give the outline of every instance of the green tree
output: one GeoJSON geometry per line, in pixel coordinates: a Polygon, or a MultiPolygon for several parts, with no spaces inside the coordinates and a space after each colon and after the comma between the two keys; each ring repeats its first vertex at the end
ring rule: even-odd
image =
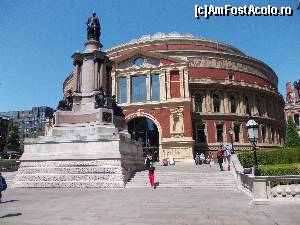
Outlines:
{"type": "Polygon", "coordinates": [[[289,116],[287,127],[285,141],[285,147],[300,147],[300,138],[298,133],[297,130],[296,126],[292,118],[290,117],[289,116]]]}
{"type": "Polygon", "coordinates": [[[19,150],[20,144],[20,140],[18,126],[14,123],[10,123],[8,130],[8,136],[7,149],[10,150],[19,150]]]}

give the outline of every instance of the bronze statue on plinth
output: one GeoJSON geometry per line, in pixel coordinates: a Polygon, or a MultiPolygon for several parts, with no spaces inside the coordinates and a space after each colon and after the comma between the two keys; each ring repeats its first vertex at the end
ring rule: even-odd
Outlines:
{"type": "Polygon", "coordinates": [[[87,22],[87,38],[88,40],[93,39],[97,41],[99,41],[100,35],[101,34],[100,29],[101,29],[99,20],[96,16],[96,14],[94,11],[91,17],[90,16],[87,22]]]}

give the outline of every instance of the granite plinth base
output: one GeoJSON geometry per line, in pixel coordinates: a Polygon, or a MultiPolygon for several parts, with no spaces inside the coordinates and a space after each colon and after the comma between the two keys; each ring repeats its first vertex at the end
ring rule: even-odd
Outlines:
{"type": "Polygon", "coordinates": [[[138,144],[122,134],[105,135],[95,138],[74,138],[77,136],[63,137],[41,137],[37,139],[28,139],[25,144],[24,153],[21,159],[21,163],[14,183],[14,187],[35,188],[123,188],[126,183],[135,172],[143,169],[143,155],[142,146],[138,144]]]}

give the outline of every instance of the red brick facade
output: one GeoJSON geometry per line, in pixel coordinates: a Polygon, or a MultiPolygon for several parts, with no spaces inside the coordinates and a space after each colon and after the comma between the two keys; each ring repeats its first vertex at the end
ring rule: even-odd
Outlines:
{"type": "Polygon", "coordinates": [[[176,158],[192,158],[195,151],[215,150],[222,139],[222,144],[233,142],[236,149],[250,149],[251,145],[248,140],[245,124],[250,113],[260,125],[258,146],[267,148],[281,146],[285,128],[284,110],[284,100],[277,90],[278,78],[272,69],[260,61],[246,55],[236,48],[222,43],[189,36],[167,36],[161,35],[161,37],[151,37],[115,47],[106,52],[112,63],[109,91],[117,96],[120,94],[118,77],[126,77],[127,93],[127,102],[119,105],[123,108],[127,122],[136,117],[146,117],[153,120],[160,133],[160,158],[172,155],[176,158]],[[132,75],[146,75],[146,84],[147,100],[142,102],[131,102],[131,79],[132,75]],[[152,84],[151,78],[152,74],[159,74],[159,101],[152,99],[152,84]],[[144,64],[138,66],[134,65],[134,60],[138,57],[145,59],[144,64]],[[230,128],[235,128],[235,132],[232,138],[229,132],[230,128]],[[262,126],[266,127],[266,131],[263,135],[262,126]],[[266,141],[262,141],[264,134],[266,141]]]}

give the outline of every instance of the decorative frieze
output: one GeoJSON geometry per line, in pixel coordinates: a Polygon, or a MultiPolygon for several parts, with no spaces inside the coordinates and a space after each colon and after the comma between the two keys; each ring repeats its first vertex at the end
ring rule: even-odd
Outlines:
{"type": "Polygon", "coordinates": [[[247,63],[236,62],[232,60],[228,59],[215,58],[197,57],[189,57],[189,66],[192,67],[204,67],[218,69],[222,69],[231,70],[249,73],[253,74],[262,78],[270,81],[275,85],[277,85],[277,80],[275,76],[267,71],[266,70],[262,71],[251,65],[245,64],[247,63]]]}

